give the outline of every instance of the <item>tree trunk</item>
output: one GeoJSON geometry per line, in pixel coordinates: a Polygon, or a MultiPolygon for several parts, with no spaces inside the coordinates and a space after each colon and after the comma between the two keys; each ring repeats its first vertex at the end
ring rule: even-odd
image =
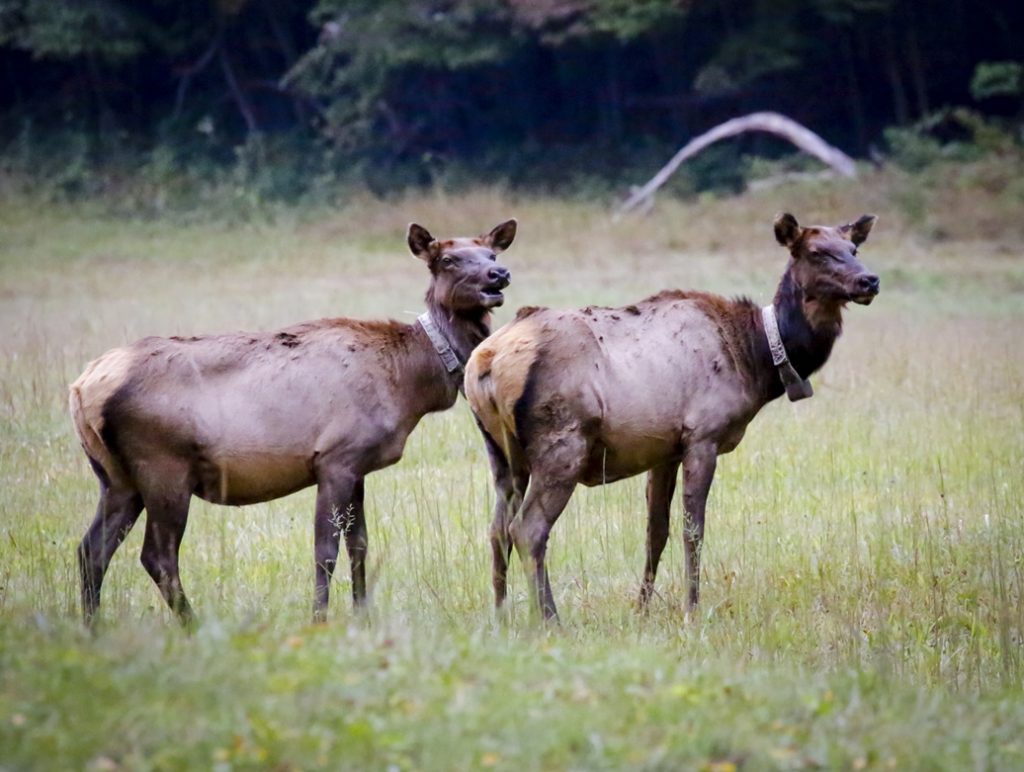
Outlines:
{"type": "Polygon", "coordinates": [[[667,120],[671,134],[675,136],[684,136],[689,132],[685,109],[679,99],[689,93],[688,89],[668,91],[673,85],[682,83],[683,79],[677,63],[679,53],[667,45],[664,36],[659,35],[654,38],[651,51],[661,82],[658,90],[669,95],[669,101],[666,108],[667,120]]]}
{"type": "Polygon", "coordinates": [[[106,101],[104,94],[104,89],[97,59],[91,51],[85,54],[86,69],[95,104],[97,135],[102,147],[113,127],[113,115],[106,101]]]}
{"type": "MultiPolygon", "coordinates": [[[[275,12],[276,3],[272,0],[265,0],[262,4],[272,34],[277,44],[278,49],[285,63],[284,73],[290,71],[298,59],[298,55],[292,40],[275,12]]],[[[302,101],[293,94],[288,93],[296,120],[301,125],[305,125],[307,121],[307,113],[302,101]]]]}
{"type": "Polygon", "coordinates": [[[176,91],[174,108],[171,117],[175,121],[180,115],[183,108],[185,98],[193,77],[200,73],[212,60],[219,50],[222,38],[219,29],[210,44],[195,63],[186,67],[180,77],[176,91]]]}
{"type": "Polygon", "coordinates": [[[885,26],[885,69],[892,91],[893,105],[895,120],[898,125],[906,125],[909,121],[909,111],[906,90],[900,70],[900,65],[896,55],[896,43],[891,21],[890,19],[885,26]]]}
{"type": "Polygon", "coordinates": [[[859,81],[851,36],[848,30],[843,30],[840,34],[840,45],[843,55],[845,75],[850,96],[849,107],[854,130],[856,146],[859,152],[865,149],[867,142],[866,122],[864,104],[859,81]]]}
{"type": "Polygon", "coordinates": [[[907,40],[907,56],[915,98],[918,116],[922,117],[930,113],[927,89],[927,80],[925,70],[925,64],[921,55],[916,27],[916,21],[913,16],[913,12],[908,9],[907,40]]]}
{"type": "Polygon", "coordinates": [[[605,140],[617,140],[621,137],[623,128],[622,107],[622,94],[620,74],[621,62],[617,45],[612,43],[607,46],[604,54],[605,74],[605,88],[603,96],[603,132],[605,140]]]}
{"type": "Polygon", "coordinates": [[[240,88],[234,72],[223,46],[219,50],[219,56],[224,77],[230,92],[246,124],[249,135],[258,132],[259,128],[252,110],[246,99],[244,92],[240,88]]]}

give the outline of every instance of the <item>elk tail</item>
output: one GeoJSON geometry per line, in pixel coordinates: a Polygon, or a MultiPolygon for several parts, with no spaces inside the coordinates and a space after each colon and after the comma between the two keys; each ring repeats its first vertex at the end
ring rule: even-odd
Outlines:
{"type": "Polygon", "coordinates": [[[519,433],[517,423],[517,408],[522,398],[523,383],[517,378],[508,378],[512,373],[492,369],[495,351],[486,345],[475,352],[467,366],[465,381],[465,394],[481,428],[492,448],[500,453],[516,475],[528,474],[528,462],[519,433]]]}
{"type": "Polygon", "coordinates": [[[69,389],[69,409],[75,432],[86,455],[94,471],[103,483],[109,484],[112,478],[125,478],[124,471],[102,438],[102,424],[97,422],[84,405],[80,384],[77,380],[69,389]]]}

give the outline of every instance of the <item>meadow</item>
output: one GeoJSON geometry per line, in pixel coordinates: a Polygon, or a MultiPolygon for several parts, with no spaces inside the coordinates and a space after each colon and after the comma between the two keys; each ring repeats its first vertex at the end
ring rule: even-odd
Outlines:
{"type": "Polygon", "coordinates": [[[240,221],[118,215],[88,204],[49,204],[10,194],[0,204],[0,769],[708,769],[1003,769],[1024,767],[1024,277],[1019,210],[971,190],[912,191],[904,181],[871,174],[861,182],[799,183],[726,200],[662,201],[649,215],[615,222],[595,203],[519,197],[500,190],[352,200],[335,211],[280,210],[240,221]],[[476,234],[512,215],[520,218],[520,235],[503,260],[514,276],[495,323],[509,321],[518,305],[626,304],[666,287],[695,287],[769,301],[787,258],[772,236],[772,218],[783,209],[805,222],[838,223],[872,211],[881,217],[861,256],[883,281],[872,307],[851,307],[831,361],[813,380],[816,398],[795,405],[779,399],[761,411],[737,451],[721,458],[709,501],[701,608],[687,620],[678,510],[649,615],[633,610],[643,565],[645,518],[642,477],[577,493],[553,531],[548,559],[562,625],[543,629],[531,623],[523,573],[513,558],[509,619],[493,618],[487,534],[493,498],[484,450],[465,403],[421,422],[401,462],[367,480],[372,608],[365,617],[352,614],[347,563],[338,565],[328,625],[310,625],[313,491],[254,507],[222,508],[194,500],[182,553],[182,580],[202,622],[191,636],[177,626],[138,561],[143,529],[137,526],[115,557],[103,589],[102,625],[91,635],[80,624],[75,547],[92,517],[98,488],[66,416],[66,388],[91,358],[135,337],[277,327],[322,315],[411,319],[421,310],[427,271],[404,247],[404,228],[413,219],[440,235],[476,234]]]}

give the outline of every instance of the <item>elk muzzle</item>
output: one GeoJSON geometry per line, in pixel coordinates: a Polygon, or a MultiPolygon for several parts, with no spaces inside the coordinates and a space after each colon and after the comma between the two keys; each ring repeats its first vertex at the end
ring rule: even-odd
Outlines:
{"type": "Polygon", "coordinates": [[[510,270],[497,264],[489,268],[487,275],[489,283],[484,285],[481,289],[481,295],[482,305],[488,308],[496,307],[502,305],[504,301],[502,290],[510,284],[511,278],[510,270]]]}
{"type": "Polygon", "coordinates": [[[877,275],[865,272],[857,276],[854,281],[854,288],[850,298],[853,302],[864,305],[869,305],[880,291],[880,280],[877,275]]]}

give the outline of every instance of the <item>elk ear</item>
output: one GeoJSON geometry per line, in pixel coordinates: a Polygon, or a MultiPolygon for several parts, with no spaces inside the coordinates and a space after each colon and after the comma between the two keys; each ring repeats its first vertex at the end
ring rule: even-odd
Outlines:
{"type": "Polygon", "coordinates": [[[802,229],[793,215],[788,213],[784,213],[777,216],[774,223],[774,230],[776,238],[779,244],[785,247],[792,247],[799,238],[802,232],[802,229]]]}
{"type": "Polygon", "coordinates": [[[407,240],[408,245],[412,253],[418,258],[429,261],[432,256],[432,245],[436,244],[436,241],[427,229],[415,223],[411,223],[408,227],[407,240]]]}
{"type": "Polygon", "coordinates": [[[856,222],[848,224],[842,227],[841,230],[854,244],[858,246],[867,240],[869,234],[877,220],[877,216],[864,214],[856,222]]]}
{"type": "Polygon", "coordinates": [[[509,247],[514,240],[517,230],[517,220],[513,218],[507,221],[502,223],[494,228],[484,237],[483,241],[497,252],[503,251],[509,247]]]}

